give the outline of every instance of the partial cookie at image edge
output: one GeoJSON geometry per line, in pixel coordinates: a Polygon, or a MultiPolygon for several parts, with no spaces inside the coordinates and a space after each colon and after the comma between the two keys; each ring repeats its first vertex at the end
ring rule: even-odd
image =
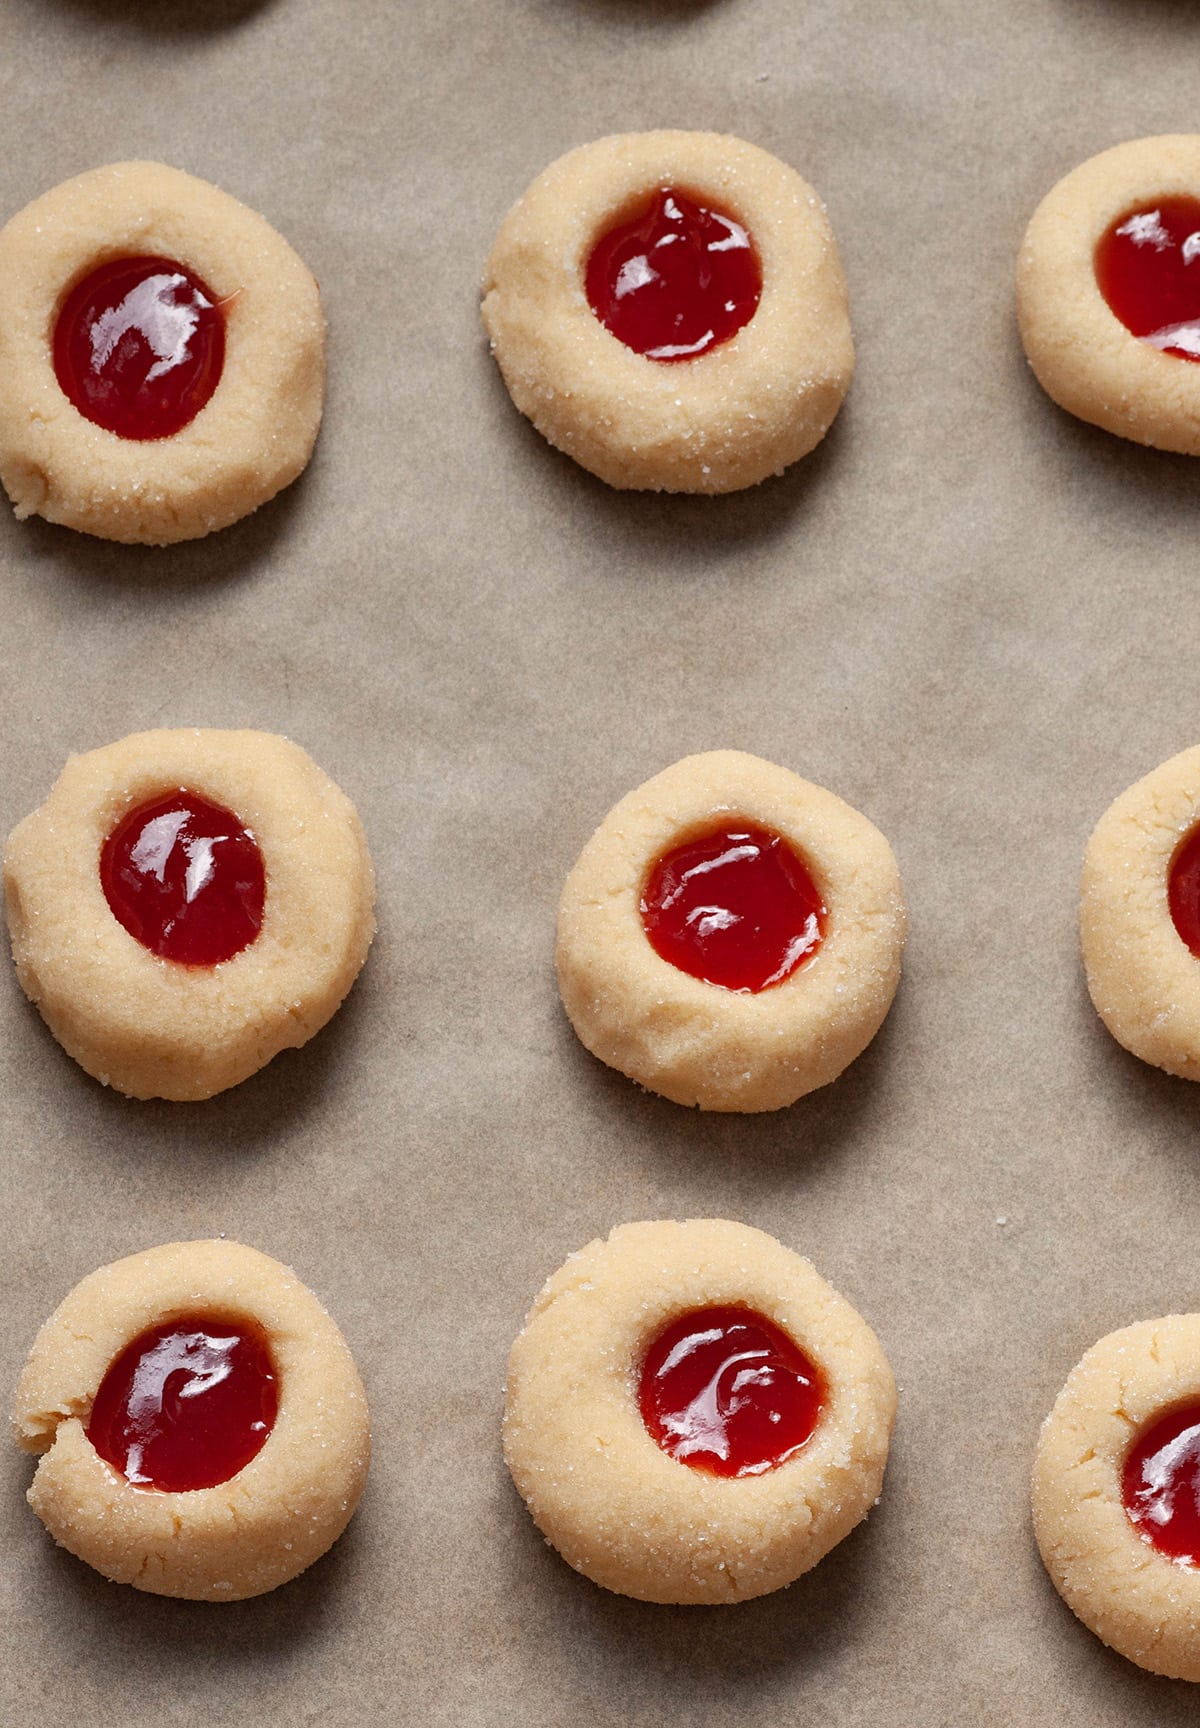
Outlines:
{"type": "Polygon", "coordinates": [[[1016,271],[1017,313],[1022,342],[1038,383],[1059,406],[1081,419],[1137,443],[1188,455],[1200,455],[1200,364],[1159,351],[1126,328],[1108,306],[1096,281],[1095,250],[1111,224],[1132,211],[1169,196],[1200,196],[1200,135],[1164,135],[1121,143],[1080,164],[1053,187],[1034,213],[1021,244],[1016,271]]]}
{"type": "Polygon", "coordinates": [[[1079,1620],[1107,1645],[1143,1669],[1175,1679],[1200,1681],[1200,1569],[1178,1565],[1141,1536],[1127,1516],[1122,1497],[1122,1473],[1129,1450],[1157,1417],[1187,1401],[1200,1404],[1200,1315],[1171,1315],[1132,1325],[1098,1340],[1072,1370],[1040,1432],[1033,1469],[1032,1498],[1034,1531],[1041,1556],[1056,1589],[1079,1620]]]}

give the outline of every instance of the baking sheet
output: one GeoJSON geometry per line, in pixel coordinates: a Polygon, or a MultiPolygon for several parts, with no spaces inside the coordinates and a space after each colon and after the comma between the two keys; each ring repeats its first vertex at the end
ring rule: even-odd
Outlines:
{"type": "Polygon", "coordinates": [[[41,524],[0,519],[0,822],[6,830],[41,800],[67,754],[155,724],[258,725],[301,741],[358,803],[378,867],[380,937],[348,1005],[315,1043],[208,1105],[135,1104],[104,1092],[61,1054],[11,978],[0,978],[0,1174],[5,1222],[0,1386],[11,1387],[37,1326],[80,1275],[142,1245],[224,1231],[294,1264],[346,1330],[373,1401],[377,1454],[361,1511],[333,1553],[285,1591],[233,1608],[167,1602],[111,1585],[53,1547],[23,1501],[30,1463],[12,1447],[0,1456],[0,1701],[8,1721],[520,1725],[703,1723],[1162,1725],[1192,1720],[1192,1689],[1142,1675],[1079,1628],[1047,1583],[1029,1533],[1027,1478],[1035,1432],[1069,1367],[1100,1334],[1136,1318],[1195,1307],[1196,1093],[1124,1055],[1094,1019],[1080,976],[1074,921],[1079,858],[1092,823],[1120,788],[1197,737],[1194,465],[1117,442],[1060,414],[1031,381],[1015,336],[1010,275],[1024,221],[1058,175],[1118,139],[1193,127],[1200,18],[1173,0],[1001,0],[993,6],[778,0],[348,0],[212,1],[6,0],[0,19],[0,212],[101,161],[155,157],[214,180],[268,216],[318,273],[331,327],[329,407],[313,467],[283,499],[214,539],[166,552],[113,547],[41,524]],[[537,1538],[498,1458],[499,1399],[507,1348],[537,1287],[570,1250],[628,1218],[740,1217],[802,1250],[879,1330],[904,1390],[883,1502],[867,1523],[790,1591],[734,1609],[668,1609],[615,1599],[572,1574],[537,1538]],[[479,330],[476,289],[495,225],[528,180],[564,149],[605,133],[663,124],[737,132],[792,162],[826,197],[849,277],[859,368],[847,406],[823,448],[780,480],[723,501],[616,495],[547,448],[511,408],[479,330]],[[645,1095],[583,1053],[559,1012],[552,974],[553,907],[578,847],[621,793],[689,750],[747,748],[826,784],[873,817],[897,849],[913,917],[904,981],[884,1032],[837,1085],[768,1118],[706,1118],[645,1095]]]}

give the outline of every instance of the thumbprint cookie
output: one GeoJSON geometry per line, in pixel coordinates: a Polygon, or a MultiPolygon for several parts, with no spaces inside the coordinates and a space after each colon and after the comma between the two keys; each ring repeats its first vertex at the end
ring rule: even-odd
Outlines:
{"type": "Polygon", "coordinates": [[[794,170],[758,147],[735,138],[698,132],[659,131],[608,137],[574,150],[545,169],[516,203],[500,227],[485,274],[481,315],[513,402],[551,443],[615,488],[724,494],[753,485],[805,455],[826,435],[849,388],[854,362],[846,285],[826,211],[818,195],[794,170]]]}
{"type": "Polygon", "coordinates": [[[1200,1315],[1187,1314],[1140,1322],[1108,1335],[1093,1346],[1071,1372],[1042,1429],[1033,1472],[1033,1520],[1038,1547],[1054,1585],[1077,1617],[1105,1643],[1145,1670],[1178,1679],[1200,1681],[1200,1315]]]}
{"type": "Polygon", "coordinates": [[[283,1049],[303,1045],[330,1019],[357,978],[374,932],[374,876],[361,825],[349,799],[297,744],[253,731],[164,730],[140,734],[70,759],[46,801],[11,833],[4,853],[6,912],[18,978],[61,1045],[93,1076],[131,1097],[200,1100],[246,1079],[283,1049]]]}
{"type": "Polygon", "coordinates": [[[572,1255],[542,1288],[510,1353],[504,1415],[504,1453],[510,1472],[539,1529],[573,1568],[611,1591],[651,1602],[722,1604],[778,1590],[814,1566],[865,1517],[880,1495],[896,1404],[895,1378],[869,1325],[804,1260],[761,1231],[726,1220],[628,1223],[572,1255]]]}
{"type": "Polygon", "coordinates": [[[233,1601],[261,1594],[295,1577],[328,1549],[345,1528],[362,1494],[370,1458],[367,1400],[348,1347],[335,1323],[291,1270],[254,1249],[224,1239],[169,1244],[121,1260],[83,1278],[39,1331],[18,1385],[13,1419],[17,1442],[40,1459],[27,1498],[56,1541],[110,1579],[153,1593],[204,1601],[233,1601]]]}
{"type": "Polygon", "coordinates": [[[682,759],[624,797],[600,824],[566,880],[558,914],[557,971],[567,1016],[584,1045],[606,1063],[674,1102],[716,1111],[755,1112],[780,1108],[835,1079],[869,1043],[886,1015],[897,987],[907,922],[898,868],[889,843],[869,820],[832,793],[780,767],[743,753],[721,750],[682,759]]]}
{"type": "Polygon", "coordinates": [[[1117,1041],[1142,1060],[1185,1078],[1200,1079],[1200,746],[1170,758],[1120,795],[1098,821],[1086,848],[1082,875],[1080,925],[1083,957],[1090,996],[1100,1017],[1117,1041]]]}
{"type": "Polygon", "coordinates": [[[1053,400],[1076,416],[1128,439],[1169,451],[1200,455],[1200,158],[1200,135],[1169,135],[1126,142],[1093,157],[1069,173],[1047,195],[1032,218],[1021,247],[1017,275],[1017,303],[1021,336],[1036,377],[1053,400]]]}
{"type": "Polygon", "coordinates": [[[325,328],[316,281],[292,248],[263,218],[221,190],[174,168],[155,163],[125,162],[94,169],[58,186],[23,209],[0,231],[0,478],[19,519],[34,515],[112,541],[161,545],[193,539],[235,522],[272,498],[304,470],[314,445],[323,405],[325,328]]]}

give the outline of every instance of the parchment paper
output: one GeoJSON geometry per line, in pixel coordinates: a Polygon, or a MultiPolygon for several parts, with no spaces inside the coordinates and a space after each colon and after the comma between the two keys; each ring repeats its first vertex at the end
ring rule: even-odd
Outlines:
{"type": "Polygon", "coordinates": [[[1030,1536],[1027,1479],[1036,1430],[1072,1363],[1102,1333],[1138,1318],[1197,1307],[1197,1090],[1127,1058],[1096,1021],[1082,982],[1074,920],[1081,849],[1098,814],[1133,778],[1200,737],[1195,622],[1197,468],[1076,424],[1043,398],[1019,352],[1010,279],[1023,224],[1053,180],[1118,139],[1195,127],[1200,18],[1184,0],[917,0],[893,9],[864,0],[261,0],[6,0],[0,15],[0,214],[93,164],[144,155],[209,177],[268,216],[317,271],[330,320],[330,399],[314,465],[290,493],[235,529],[176,551],[138,551],[0,517],[0,830],[41,801],[67,754],[155,724],[254,725],[296,737],[358,802],[380,875],[379,939],[349,1003],[318,1041],[208,1105],[135,1104],[105,1092],[60,1052],[10,976],[0,976],[0,1164],[4,1225],[0,1388],[11,1388],[38,1325],[84,1272],[144,1245],[225,1231],[294,1264],[346,1330],[372,1399],[377,1451],[366,1499],[343,1541],[295,1585],[236,1608],[171,1603],[111,1585],[54,1547],[23,1502],[29,1460],[0,1450],[0,1716],[13,1723],[446,1724],[454,1728],[973,1724],[1090,1728],[1191,1722],[1197,1694],[1111,1656],[1058,1602],[1030,1536]],[[502,1469],[497,1428],[506,1350],[541,1282],[572,1249],[628,1218],[702,1215],[744,1218],[804,1252],[879,1330],[904,1390],[883,1502],[865,1525],[793,1589],[737,1609],[659,1609],[605,1595],[545,1549],[502,1469]],[[848,403],[826,445],[782,479],[723,501],[614,494],[547,447],[512,410],[477,323],[477,281],[503,211],[552,157],[599,134],[666,124],[737,132],[792,162],[826,197],[848,273],[860,366],[848,403]],[[839,1083],[775,1117],[705,1118],[646,1095],[584,1054],[559,1011],[552,971],[553,916],[561,881],[590,830],[623,792],[687,751],[728,745],[754,751],[832,787],[888,833],[903,868],[913,923],[902,989],[882,1035],[839,1083]]]}

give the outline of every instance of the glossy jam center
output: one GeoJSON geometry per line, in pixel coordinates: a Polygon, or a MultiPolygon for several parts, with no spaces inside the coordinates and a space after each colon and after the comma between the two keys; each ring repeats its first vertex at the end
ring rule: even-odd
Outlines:
{"type": "Polygon", "coordinates": [[[141,1333],[111,1364],[97,1392],[86,1434],[97,1452],[115,1470],[136,1486],[174,1492],[202,1489],[230,1480],[260,1451],[272,1429],[278,1409],[278,1388],[265,1333],[251,1321],[227,1322],[203,1315],[189,1315],[141,1333]]]}
{"type": "Polygon", "coordinates": [[[265,876],[262,857],[253,835],[232,812],[183,789],[135,808],[126,815],[105,841],[100,858],[101,884],[110,909],[125,929],[156,956],[187,965],[212,966],[232,957],[253,942],[262,926],[265,897],[265,876]]]}
{"type": "Polygon", "coordinates": [[[1130,212],[1112,225],[1097,246],[1094,264],[1098,287],[1115,316],[1137,337],[1170,355],[1200,361],[1200,200],[1186,195],[1160,199],[1154,206],[1130,212]]]}
{"type": "Polygon", "coordinates": [[[1187,1565],[1200,1567],[1200,1405],[1193,1404],[1163,1417],[1144,1432],[1127,1457],[1123,1473],[1122,1492],[1126,1514],[1143,1539],[1164,1554],[1187,1565]]]}
{"type": "Polygon", "coordinates": [[[740,823],[687,842],[664,855],[652,868],[641,901],[641,916],[649,941],[661,958],[693,976],[731,990],[757,993],[784,980],[818,950],[827,911],[802,859],[781,836],[757,825],[740,823]]]}
{"type": "Polygon", "coordinates": [[[1179,937],[1194,955],[1200,958],[1200,826],[1182,841],[1170,866],[1168,878],[1168,900],[1171,915],[1179,937]]]}
{"type": "Polygon", "coordinates": [[[654,1340],[642,1367],[638,1401],[645,1426],[658,1445],[674,1459],[716,1475],[732,1477],[762,1474],[791,1458],[810,1438],[819,1420],[825,1396],[823,1378],[791,1338],[770,1320],[753,1310],[735,1307],[716,1307],[683,1314],[654,1340]]]}
{"type": "Polygon", "coordinates": [[[125,439],[150,440],[169,437],[186,427],[207,403],[221,377],[225,347],[225,319],[211,292],[196,275],[170,260],[157,257],[133,257],[106,262],[78,283],[67,297],[56,322],[53,341],[55,370],[61,389],[84,417],[125,439]]]}
{"type": "Polygon", "coordinates": [[[762,287],[761,267],[748,232],[735,219],[715,209],[703,207],[677,190],[660,190],[638,215],[607,232],[596,245],[586,270],[586,295],[594,313],[616,338],[640,354],[660,362],[691,359],[730,339],[749,321],[758,306],[762,287]]]}

